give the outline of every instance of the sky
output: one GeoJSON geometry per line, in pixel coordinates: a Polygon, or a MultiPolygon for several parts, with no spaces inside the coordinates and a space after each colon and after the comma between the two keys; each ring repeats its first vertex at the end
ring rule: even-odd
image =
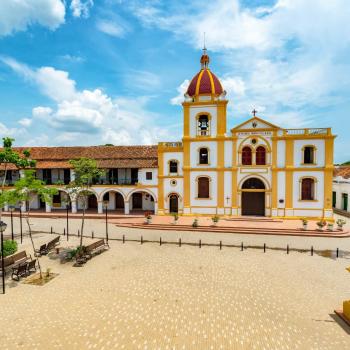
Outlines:
{"type": "Polygon", "coordinates": [[[10,136],[16,139],[16,145],[36,146],[51,145],[98,145],[110,143],[117,145],[155,144],[160,141],[176,141],[182,138],[182,105],[183,95],[192,77],[198,72],[204,33],[210,59],[210,68],[220,79],[229,99],[228,112],[228,127],[232,128],[251,117],[251,112],[255,107],[258,116],[283,128],[330,127],[337,136],[335,143],[335,162],[350,161],[350,0],[218,0],[214,1],[108,0],[0,0],[0,137],[10,136]]]}

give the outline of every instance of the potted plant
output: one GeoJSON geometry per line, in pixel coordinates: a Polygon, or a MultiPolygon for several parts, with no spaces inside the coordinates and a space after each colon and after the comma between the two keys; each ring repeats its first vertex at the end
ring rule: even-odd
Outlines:
{"type": "Polygon", "coordinates": [[[307,230],[308,220],[306,218],[302,218],[304,219],[301,219],[303,227],[303,230],[307,230]]]}
{"type": "Polygon", "coordinates": [[[334,222],[329,222],[327,226],[327,231],[333,231],[334,224],[332,223],[334,222]]]}
{"type": "Polygon", "coordinates": [[[192,227],[197,228],[199,226],[198,221],[198,220],[199,219],[195,218],[192,224],[192,227]]]}
{"type": "Polygon", "coordinates": [[[152,217],[150,212],[145,212],[146,223],[149,224],[151,224],[152,220],[152,217]]]}
{"type": "Polygon", "coordinates": [[[337,225],[337,229],[340,231],[344,230],[343,229],[343,227],[346,223],[346,221],[344,219],[339,219],[336,221],[337,225]]]}
{"type": "Polygon", "coordinates": [[[317,231],[318,230],[319,231],[323,231],[324,226],[326,226],[326,224],[327,224],[325,220],[321,220],[317,222],[316,223],[318,227],[317,231]]]}
{"type": "Polygon", "coordinates": [[[212,217],[213,226],[217,226],[217,224],[219,221],[219,216],[216,215],[212,217]]]}
{"type": "Polygon", "coordinates": [[[174,215],[173,213],[173,217],[174,219],[173,223],[175,226],[178,222],[179,217],[177,213],[175,213],[174,215]]]}

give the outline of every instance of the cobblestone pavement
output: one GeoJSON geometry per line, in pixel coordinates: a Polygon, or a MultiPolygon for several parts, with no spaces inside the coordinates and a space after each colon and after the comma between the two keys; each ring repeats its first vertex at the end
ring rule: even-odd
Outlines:
{"type": "MultiPolygon", "coordinates": [[[[248,249],[242,252],[236,248],[203,247],[166,245],[112,242],[110,250],[94,258],[81,268],[73,267],[71,263],[60,264],[54,255],[40,259],[44,270],[49,267],[60,275],[42,287],[7,281],[7,294],[0,296],[0,335],[1,349],[211,349],[350,349],[349,331],[333,313],[334,308],[339,307],[343,299],[350,298],[350,274],[344,270],[350,264],[348,259],[331,259],[294,252],[288,255],[279,251],[270,251],[265,254],[260,250],[248,249]]],[[[52,237],[38,234],[35,238],[37,244],[52,237]]],[[[22,246],[30,252],[27,238],[22,246]]],[[[71,239],[69,244],[75,245],[78,239],[71,239]]]]}

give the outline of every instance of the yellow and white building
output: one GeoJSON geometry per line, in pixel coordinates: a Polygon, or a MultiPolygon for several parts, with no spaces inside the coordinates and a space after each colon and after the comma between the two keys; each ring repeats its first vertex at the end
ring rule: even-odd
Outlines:
{"type": "Polygon", "coordinates": [[[158,144],[158,214],[164,214],[176,211],[185,215],[196,214],[240,215],[260,215],[272,217],[317,217],[332,218],[332,194],[333,150],[334,136],[329,128],[284,129],[259,118],[255,115],[250,119],[228,131],[227,126],[227,103],[226,94],[218,79],[209,69],[209,58],[205,51],[201,59],[201,70],[192,80],[189,86],[183,104],[183,135],[182,142],[158,144]]]}

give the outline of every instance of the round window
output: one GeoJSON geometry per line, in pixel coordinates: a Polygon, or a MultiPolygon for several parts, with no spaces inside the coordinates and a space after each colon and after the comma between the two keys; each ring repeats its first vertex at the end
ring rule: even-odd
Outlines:
{"type": "Polygon", "coordinates": [[[255,145],[257,142],[257,140],[255,139],[253,139],[252,138],[251,143],[255,145]]]}
{"type": "Polygon", "coordinates": [[[170,183],[172,186],[176,186],[177,185],[177,181],[174,179],[173,178],[170,182],[170,183]]]}

